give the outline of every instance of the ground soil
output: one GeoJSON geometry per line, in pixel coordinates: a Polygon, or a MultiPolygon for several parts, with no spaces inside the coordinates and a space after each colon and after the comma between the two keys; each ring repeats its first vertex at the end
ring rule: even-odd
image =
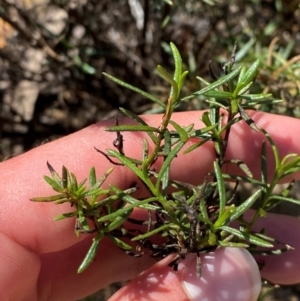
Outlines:
{"type": "MultiPolygon", "coordinates": [[[[228,60],[235,41],[241,50],[250,41],[254,40],[246,57],[254,59],[260,49],[267,49],[276,40],[274,47],[285,49],[289,48],[289,58],[300,54],[300,10],[298,1],[283,0],[275,1],[268,0],[252,1],[209,1],[215,4],[211,6],[204,1],[180,1],[172,7],[161,1],[143,1],[45,0],[0,0],[0,161],[8,159],[39,145],[69,134],[95,122],[117,116],[119,107],[123,107],[139,114],[146,112],[158,112],[156,106],[135,93],[120,87],[104,78],[102,72],[107,72],[151,93],[164,100],[168,95],[168,86],[155,74],[155,67],[160,64],[172,71],[172,62],[168,45],[171,40],[178,46],[189,73],[184,93],[191,93],[199,87],[195,74],[211,80],[207,66],[212,62],[212,67],[217,76],[223,72],[220,65],[228,60]]],[[[266,300],[300,300],[300,287],[296,285],[278,288],[266,300]]],[[[283,110],[285,114],[291,115],[296,106],[299,106],[299,96],[295,98],[290,86],[283,96],[289,98],[283,110]]],[[[178,110],[202,109],[206,105],[195,101],[178,108],[178,110]]],[[[88,300],[106,300],[110,292],[119,286],[115,285],[88,300]]],[[[269,81],[269,85],[280,97],[283,93],[274,81],[269,81]]]]}

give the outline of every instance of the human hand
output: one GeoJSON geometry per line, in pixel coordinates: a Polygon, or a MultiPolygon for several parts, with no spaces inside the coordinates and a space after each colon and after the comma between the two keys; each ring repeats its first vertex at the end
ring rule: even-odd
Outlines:
{"type": "MultiPolygon", "coordinates": [[[[43,180],[42,175],[47,174],[46,160],[58,171],[63,164],[80,179],[86,178],[91,166],[95,166],[98,175],[105,172],[111,165],[107,160],[95,152],[94,147],[104,150],[110,147],[115,135],[104,131],[106,127],[114,124],[110,122],[101,122],[83,130],[53,142],[41,146],[15,158],[1,163],[0,171],[2,182],[0,186],[0,238],[1,242],[0,273],[1,300],[40,301],[78,300],[113,282],[134,279],[110,299],[112,300],[170,300],[174,301],[193,300],[238,300],[249,301],[256,300],[260,289],[260,275],[256,264],[251,255],[244,249],[224,248],[211,253],[202,255],[203,273],[201,280],[197,279],[193,255],[182,261],[177,274],[167,266],[170,257],[156,263],[146,256],[135,258],[129,256],[104,239],[100,246],[97,257],[88,269],[81,274],[76,272],[90,245],[92,237],[83,235],[78,240],[74,233],[74,221],[69,219],[54,223],[53,218],[60,213],[71,211],[68,205],[55,206],[51,204],[30,202],[29,198],[54,194],[43,180]]],[[[267,218],[259,220],[257,224],[258,229],[266,227],[266,233],[294,247],[296,251],[290,251],[281,255],[266,258],[265,266],[261,272],[262,276],[276,283],[288,284],[300,282],[300,241],[297,236],[300,228],[300,221],[292,217],[270,214],[267,218]]],[[[300,153],[300,142],[295,138],[294,131],[300,127],[300,120],[257,112],[251,115],[257,125],[266,129],[275,141],[282,157],[289,153],[300,153]]],[[[246,124],[241,123],[233,127],[227,151],[228,158],[238,158],[250,166],[255,176],[259,176],[260,168],[258,164],[263,135],[254,132],[246,124]]],[[[201,149],[175,159],[171,174],[172,178],[183,181],[193,176],[195,184],[203,179],[204,175],[211,170],[214,153],[208,144],[201,149]]],[[[128,188],[135,180],[134,175],[125,168],[119,167],[109,176],[109,182],[121,188],[128,188]]],[[[141,157],[141,133],[124,133],[126,155],[141,157]]],[[[193,123],[200,125],[199,112],[174,113],[174,120],[182,125],[193,123]]],[[[159,115],[143,116],[149,124],[158,125],[161,119],[159,115]]],[[[300,173],[295,176],[300,180],[300,173]]],[[[136,210],[135,215],[140,215],[136,210]]]]}

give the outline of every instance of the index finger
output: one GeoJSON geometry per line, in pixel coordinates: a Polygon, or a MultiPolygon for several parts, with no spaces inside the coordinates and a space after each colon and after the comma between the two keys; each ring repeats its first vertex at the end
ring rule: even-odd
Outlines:
{"type": "MultiPolygon", "coordinates": [[[[0,189],[1,197],[0,227],[1,231],[28,249],[38,252],[55,252],[69,247],[79,242],[72,232],[74,225],[74,221],[70,219],[58,222],[53,222],[53,218],[62,212],[71,211],[68,205],[56,206],[52,204],[29,202],[29,198],[54,194],[50,187],[43,181],[42,176],[49,173],[45,162],[49,161],[58,172],[64,164],[81,180],[87,177],[90,167],[95,166],[98,175],[102,175],[112,164],[95,152],[94,146],[102,150],[112,147],[112,142],[115,138],[115,134],[104,131],[106,127],[114,125],[112,120],[93,125],[78,132],[53,142],[41,146],[15,158],[2,163],[0,172],[2,181],[0,189]]],[[[227,150],[227,157],[242,160],[250,167],[255,176],[259,177],[260,169],[259,161],[262,141],[266,138],[262,134],[254,132],[246,123],[242,122],[233,126],[227,150]]],[[[265,128],[273,138],[278,147],[281,156],[291,153],[300,153],[300,144],[294,134],[296,129],[300,127],[300,121],[292,118],[258,112],[251,115],[259,127],[265,128]]],[[[186,155],[175,158],[171,173],[171,178],[183,181],[187,179],[194,183],[200,183],[205,175],[212,170],[212,163],[215,157],[212,144],[208,143],[199,149],[186,155]]],[[[124,133],[126,155],[141,158],[142,148],[141,138],[146,136],[142,133],[133,133],[124,133]]],[[[131,185],[137,179],[127,168],[117,167],[107,181],[121,188],[125,188],[131,185]]],[[[174,114],[173,119],[184,126],[193,123],[198,127],[203,127],[200,118],[201,112],[186,112],[174,114]]],[[[151,125],[158,126],[161,121],[161,114],[142,117],[151,125]]],[[[267,149],[271,170],[274,165],[270,148],[267,149]]],[[[235,167],[227,165],[228,171],[236,173],[235,167]]],[[[299,172],[294,177],[300,178],[299,172]]],[[[127,123],[128,119],[120,122],[127,123]]]]}

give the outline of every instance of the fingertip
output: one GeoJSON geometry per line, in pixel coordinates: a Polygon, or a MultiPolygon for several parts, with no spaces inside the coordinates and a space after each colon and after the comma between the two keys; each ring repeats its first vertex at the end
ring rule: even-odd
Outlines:
{"type": "Polygon", "coordinates": [[[180,266],[183,287],[191,301],[205,300],[210,301],[220,300],[243,301],[253,301],[257,299],[261,289],[261,280],[259,270],[255,261],[249,252],[245,249],[229,248],[220,248],[214,252],[203,255],[202,260],[202,275],[200,279],[197,278],[196,271],[196,260],[195,256],[189,257],[186,261],[182,262],[183,267],[180,266]]]}
{"type": "Polygon", "coordinates": [[[261,256],[256,256],[257,260],[263,265],[261,272],[262,277],[272,282],[273,283],[287,285],[298,283],[300,280],[300,276],[299,272],[300,268],[300,242],[299,238],[300,224],[299,218],[280,214],[268,213],[267,218],[260,218],[255,225],[255,230],[260,231],[264,228],[265,234],[276,239],[280,243],[275,247],[282,248],[286,244],[292,247],[292,249],[277,255],[261,256]]]}
{"type": "Polygon", "coordinates": [[[1,266],[0,273],[0,284],[1,300],[37,300],[38,291],[37,290],[36,284],[39,274],[41,266],[41,263],[37,254],[28,250],[14,241],[13,239],[0,233],[1,248],[0,265],[1,266]]]}
{"type": "Polygon", "coordinates": [[[124,287],[111,297],[108,301],[123,301],[142,300],[140,301],[149,300],[162,300],[160,301],[168,300],[177,301],[175,300],[188,301],[186,294],[182,287],[177,274],[167,264],[172,260],[171,257],[168,257],[155,264],[147,270],[138,275],[137,277],[132,280],[124,287]]]}
{"type": "Polygon", "coordinates": [[[223,248],[214,252],[206,254],[202,256],[202,275],[200,279],[196,275],[196,255],[189,255],[186,260],[182,260],[179,266],[178,274],[171,268],[167,266],[169,259],[165,259],[156,264],[146,271],[142,273],[113,296],[109,301],[122,300],[161,300],[184,301],[188,300],[193,301],[203,300],[210,301],[220,300],[243,301],[252,301],[257,300],[261,287],[261,283],[260,274],[256,263],[250,253],[243,249],[223,248]]]}

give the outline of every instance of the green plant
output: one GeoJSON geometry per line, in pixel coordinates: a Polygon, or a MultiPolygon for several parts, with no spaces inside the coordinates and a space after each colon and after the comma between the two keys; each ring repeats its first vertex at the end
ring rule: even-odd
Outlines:
{"type": "MultiPolygon", "coordinates": [[[[201,278],[201,263],[199,254],[221,247],[242,247],[254,252],[259,252],[258,247],[268,248],[274,252],[274,239],[262,233],[257,233],[251,229],[258,217],[263,216],[272,208],[281,202],[291,202],[299,204],[299,200],[294,199],[289,196],[293,181],[279,195],[274,193],[275,185],[286,176],[300,170],[300,156],[292,153],[281,159],[276,146],[269,134],[263,129],[259,128],[250,117],[246,110],[255,110],[257,105],[278,103],[272,99],[272,94],[252,93],[252,86],[258,73],[260,64],[257,59],[249,68],[241,66],[234,70],[235,48],[228,63],[223,66],[224,75],[211,83],[199,77],[199,81],[206,86],[183,99],[180,94],[187,72],[182,70],[181,56],[172,42],[170,45],[175,63],[175,70],[172,76],[161,66],[157,66],[157,72],[171,85],[169,97],[166,103],[157,98],[110,75],[104,75],[119,85],[139,93],[162,108],[164,112],[161,123],[158,127],[149,126],[142,118],[122,108],[121,112],[135,121],[135,125],[119,125],[116,119],[116,126],[108,128],[107,131],[115,132],[117,137],[113,142],[114,149],[103,150],[95,149],[115,165],[120,165],[130,169],[147,189],[149,196],[139,200],[131,194],[139,188],[135,186],[122,190],[111,184],[108,189],[103,189],[102,185],[113,171],[113,167],[97,180],[95,168],[91,168],[88,180],[78,183],[75,175],[63,167],[61,176],[47,163],[52,177],[44,176],[45,181],[59,194],[31,199],[38,202],[54,202],[58,204],[68,202],[76,209],[71,212],[59,215],[56,219],[75,218],[75,231],[78,236],[82,233],[95,233],[92,245],[77,272],[83,272],[93,260],[103,237],[107,237],[120,248],[134,256],[141,256],[145,250],[158,259],[163,258],[170,254],[178,254],[170,265],[177,269],[178,261],[182,259],[189,253],[197,253],[197,275],[201,278]],[[244,121],[255,131],[265,134],[266,141],[261,145],[261,179],[254,179],[250,170],[241,160],[226,160],[225,157],[232,126],[244,121]],[[214,145],[215,158],[211,171],[198,186],[170,178],[170,168],[183,149],[185,154],[203,146],[206,142],[214,145]],[[210,108],[200,116],[203,123],[203,128],[195,128],[193,124],[184,127],[172,120],[172,113],[181,102],[204,97],[210,108]],[[143,152],[142,161],[128,156],[123,151],[123,134],[126,131],[146,132],[148,139],[141,140],[143,152]],[[237,188],[242,182],[251,183],[255,189],[251,196],[239,204],[234,203],[237,188]],[[275,171],[272,177],[268,178],[268,161],[266,149],[267,142],[271,145],[275,162],[275,171]],[[148,218],[144,220],[136,220],[130,217],[135,207],[148,212],[148,218]],[[228,164],[236,164],[244,175],[228,174],[221,169],[228,164]],[[250,221],[244,220],[244,213],[260,199],[260,205],[250,221]],[[145,225],[145,231],[133,230],[123,225],[126,221],[133,224],[145,225]],[[191,147],[185,147],[190,138],[196,141],[191,147]],[[155,236],[162,236],[163,242],[155,243],[155,236]],[[159,168],[155,164],[160,158],[162,162],[159,168]],[[230,188],[229,182],[235,182],[234,189],[230,188]]],[[[283,244],[275,251],[284,251],[290,249],[288,245],[283,244]]]]}
{"type": "Polygon", "coordinates": [[[270,43],[268,47],[262,45],[261,41],[249,36],[249,41],[243,46],[241,42],[241,47],[236,56],[238,61],[243,58],[249,62],[255,59],[259,59],[261,63],[261,71],[256,82],[256,90],[265,93],[272,92],[273,97],[283,99],[277,106],[262,103],[259,109],[263,111],[272,112],[295,117],[299,117],[299,109],[297,104],[299,93],[299,80],[300,78],[299,67],[300,55],[291,56],[295,43],[292,39],[285,47],[278,45],[280,41],[279,37],[275,36],[270,43]]]}

